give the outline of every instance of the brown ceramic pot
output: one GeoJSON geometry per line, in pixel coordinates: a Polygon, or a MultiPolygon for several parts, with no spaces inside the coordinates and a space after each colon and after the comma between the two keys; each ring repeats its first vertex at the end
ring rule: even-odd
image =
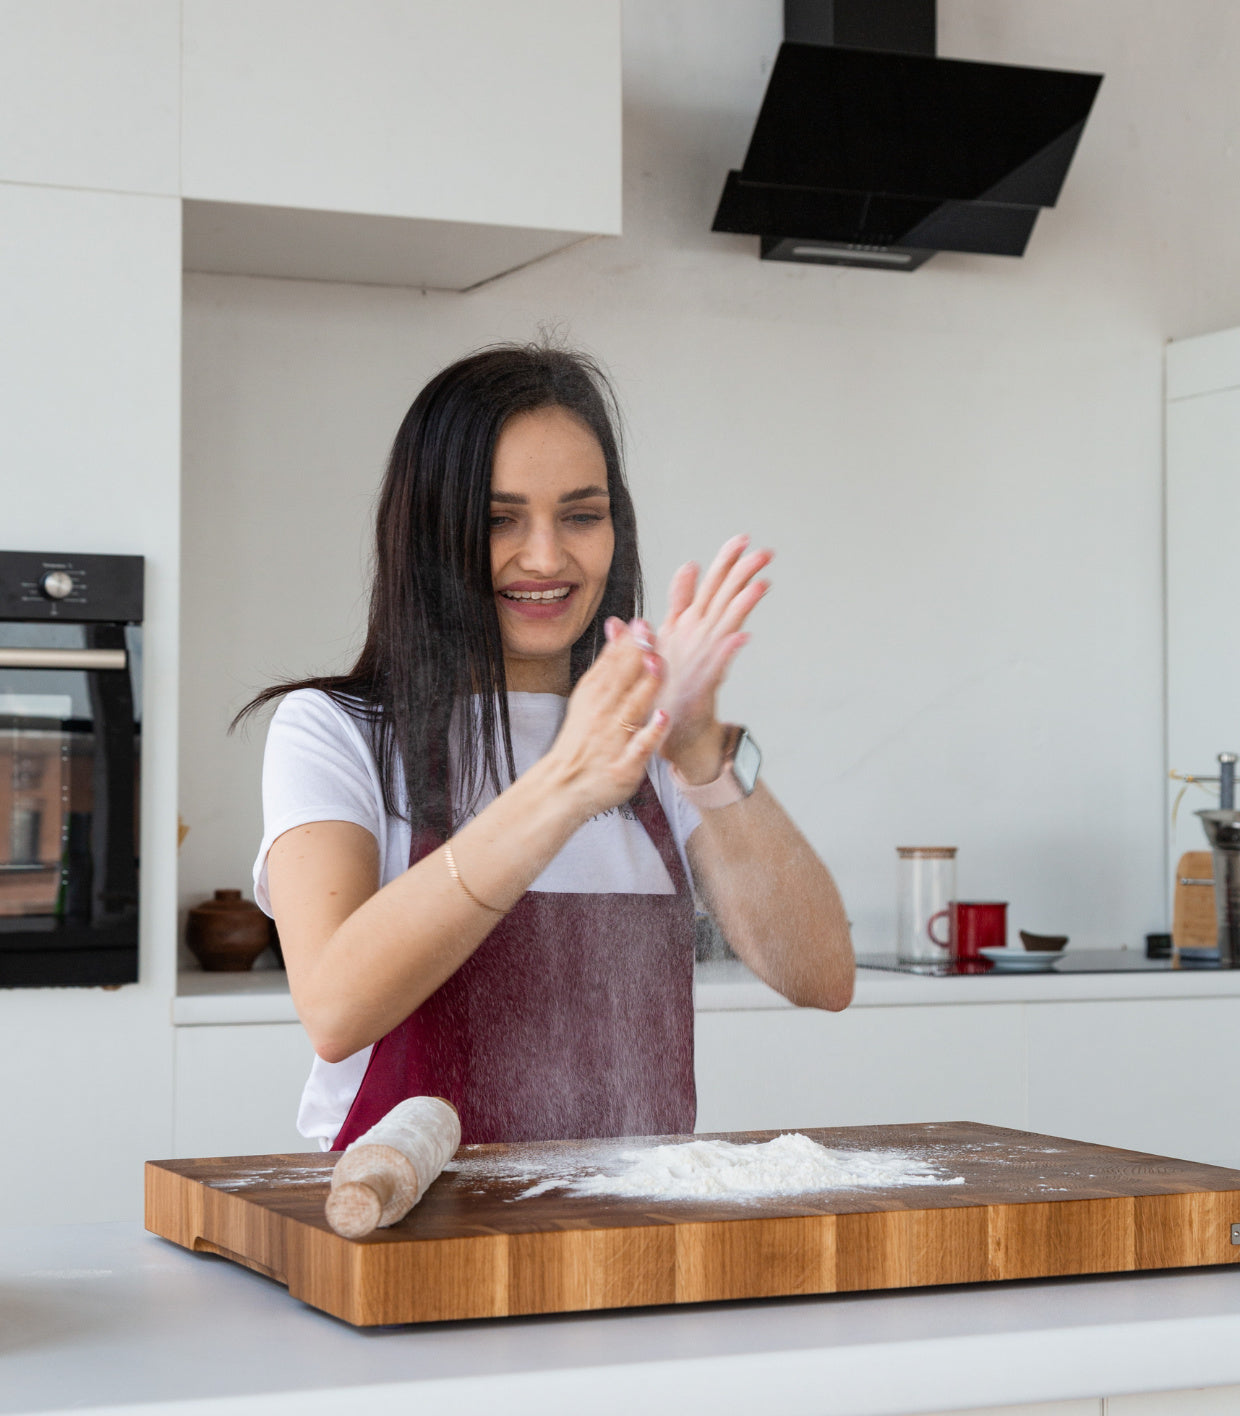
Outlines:
{"type": "Polygon", "coordinates": [[[205,901],[189,911],[186,929],[186,943],[205,971],[247,971],[271,941],[270,920],[252,901],[244,900],[239,889],[215,890],[214,899],[205,901]]]}

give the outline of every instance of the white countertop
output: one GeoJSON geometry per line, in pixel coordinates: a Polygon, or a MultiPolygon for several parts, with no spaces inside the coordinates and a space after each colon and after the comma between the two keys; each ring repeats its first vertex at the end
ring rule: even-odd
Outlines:
{"type": "Polygon", "coordinates": [[[710,1411],[716,1416],[774,1410],[792,1416],[873,1416],[1240,1383],[1240,1268],[965,1287],[360,1330],[301,1305],[277,1284],[219,1258],[189,1253],[126,1224],[0,1229],[0,1413],[134,1410],[152,1416],[186,1407],[197,1416],[305,1416],[365,1409],[368,1416],[436,1410],[495,1410],[522,1416],[710,1411]]]}
{"type": "MultiPolygon", "coordinates": [[[[1005,975],[926,977],[861,967],[852,1008],[870,1007],[1240,997],[1240,970],[1190,970],[1142,973],[1005,975]]],[[[171,1018],[176,1025],[297,1022],[284,973],[278,969],[241,973],[181,972],[171,1018]]],[[[787,1008],[792,1006],[736,960],[698,964],[694,1000],[698,1011],[743,1011],[787,1008]]]]}

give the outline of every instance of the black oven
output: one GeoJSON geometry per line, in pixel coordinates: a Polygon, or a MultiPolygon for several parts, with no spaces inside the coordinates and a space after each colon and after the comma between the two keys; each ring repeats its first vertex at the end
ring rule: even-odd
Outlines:
{"type": "Polygon", "coordinates": [[[140,733],[143,589],[143,559],[139,556],[54,554],[0,550],[0,987],[118,985],[138,979],[140,733]]]}

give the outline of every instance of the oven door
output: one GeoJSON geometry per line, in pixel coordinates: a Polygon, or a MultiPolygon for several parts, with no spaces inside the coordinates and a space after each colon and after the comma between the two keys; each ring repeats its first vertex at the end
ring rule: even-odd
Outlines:
{"type": "Polygon", "coordinates": [[[141,628],[122,624],[0,623],[0,987],[114,985],[138,980],[138,872],[141,628]]]}

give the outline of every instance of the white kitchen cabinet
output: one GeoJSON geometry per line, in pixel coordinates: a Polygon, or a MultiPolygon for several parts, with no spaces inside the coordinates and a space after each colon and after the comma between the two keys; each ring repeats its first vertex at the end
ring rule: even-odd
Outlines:
{"type": "Polygon", "coordinates": [[[175,926],[176,719],[179,523],[180,204],[173,198],[0,182],[0,385],[3,407],[0,425],[0,544],[34,550],[142,554],[147,564],[141,824],[143,874],[139,984],[116,989],[0,989],[0,1071],[5,1131],[40,1159],[37,1165],[10,1165],[3,1184],[8,1213],[26,1223],[139,1217],[142,1203],[142,1162],[171,1146],[172,1088],[168,1004],[175,964],[167,942],[175,926]]]}
{"type": "Polygon", "coordinates": [[[1240,1169],[1240,1118],[1234,1093],[1236,1039],[1240,1036],[1240,977],[1233,973],[1074,975],[984,980],[916,978],[861,969],[854,1004],[841,1015],[791,1008],[734,964],[699,970],[697,1033],[698,1128],[703,1131],[968,1120],[1029,1130],[1240,1169]]]}
{"type": "Polygon", "coordinates": [[[1234,1416],[1240,1409],[1240,1388],[1230,1387],[1160,1392],[1012,1406],[997,1406],[939,1413],[935,1416],[1234,1416]]]}
{"type": "Polygon", "coordinates": [[[1085,1399],[1069,1401],[974,1408],[967,1412],[963,1410],[939,1412],[933,1416],[1107,1416],[1102,1399],[1085,1399]]]}
{"type": "MultiPolygon", "coordinates": [[[[982,1007],[862,1008],[835,1015],[807,1009],[701,1012],[696,1016],[697,1130],[712,1131],[899,1123],[964,1119],[1020,1128],[1025,1126],[1025,1043],[1021,1005],[982,1007]]],[[[177,1027],[175,1136],[177,1155],[233,1154],[308,1149],[296,1135],[292,1120],[313,1052],[298,1024],[272,1023],[177,1027]]]]}
{"type": "MultiPolygon", "coordinates": [[[[1082,975],[984,980],[923,979],[861,970],[855,1004],[841,1014],[793,1008],[737,964],[699,968],[696,1020],[697,1129],[702,1132],[970,1120],[1240,1168],[1240,1138],[1233,1089],[1235,1039],[1240,1035],[1240,978],[1230,973],[1082,975]]],[[[312,1056],[279,972],[229,976],[187,973],[176,1001],[178,1154],[306,1149],[291,1123],[312,1056]]]]}
{"type": "Polygon", "coordinates": [[[167,0],[109,0],[95,5],[76,0],[0,0],[0,181],[176,196],[178,188],[180,29],[178,5],[167,0]]]}
{"type": "Polygon", "coordinates": [[[1018,1128],[1025,1127],[1025,1042],[1021,1004],[980,1007],[857,1007],[836,1015],[809,1009],[698,1012],[697,1037],[698,1131],[713,1131],[969,1120],[1018,1128]]]}
{"type": "Polygon", "coordinates": [[[1189,1000],[1127,1001],[1035,1005],[1028,1008],[1029,1068],[1029,1129],[1240,1169],[1240,1114],[1235,1085],[1237,1042],[1240,1037],[1240,998],[1198,999],[1189,1000]]]}
{"type": "Polygon", "coordinates": [[[346,6],[324,0],[184,0],[182,194],[187,199],[185,257],[187,269],[464,288],[591,234],[620,232],[620,32],[618,0],[455,0],[361,0],[346,6]]]}
{"type": "Polygon", "coordinates": [[[594,234],[619,234],[621,219],[620,0],[359,0],[346,6],[327,0],[119,0],[107,5],[83,5],[77,0],[0,0],[0,182],[184,197],[184,268],[197,271],[465,289],[594,234]]]}
{"type": "Polygon", "coordinates": [[[1157,1392],[1112,1396],[1107,1398],[1102,1416],[1234,1416],[1240,1409],[1240,1387],[1234,1386],[1202,1388],[1169,1392],[1157,1392]]]}
{"type": "Polygon", "coordinates": [[[4,258],[0,268],[0,385],[5,393],[0,445],[4,460],[3,542],[7,547],[147,554],[149,623],[171,631],[171,639],[148,642],[160,669],[165,651],[175,679],[176,565],[166,558],[179,553],[180,363],[181,291],[179,202],[175,199],[0,183],[0,229],[4,234],[4,258]]]}
{"type": "Polygon", "coordinates": [[[295,1122],[299,1099],[314,1055],[308,1038],[299,1024],[270,1024],[182,1027],[176,1028],[174,1154],[179,1157],[302,1152],[316,1148],[297,1133],[295,1122]]]}

